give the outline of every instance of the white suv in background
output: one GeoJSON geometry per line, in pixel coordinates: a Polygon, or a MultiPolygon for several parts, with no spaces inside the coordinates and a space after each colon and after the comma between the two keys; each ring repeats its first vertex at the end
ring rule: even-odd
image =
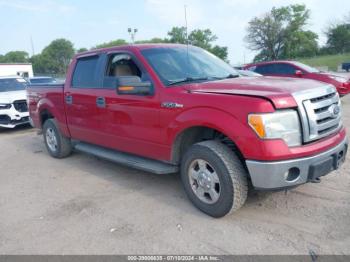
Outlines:
{"type": "Polygon", "coordinates": [[[23,78],[14,76],[16,77],[0,77],[0,127],[11,128],[21,125],[30,123],[26,94],[26,88],[27,82],[23,78]]]}

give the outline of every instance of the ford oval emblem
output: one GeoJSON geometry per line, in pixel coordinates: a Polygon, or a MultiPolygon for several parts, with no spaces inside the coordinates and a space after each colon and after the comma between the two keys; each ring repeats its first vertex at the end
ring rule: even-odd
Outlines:
{"type": "Polygon", "coordinates": [[[337,105],[335,105],[333,109],[333,113],[334,115],[338,115],[340,112],[340,107],[337,105]]]}
{"type": "Polygon", "coordinates": [[[339,115],[340,111],[340,106],[338,105],[332,105],[329,109],[329,113],[330,113],[332,118],[335,118],[339,115]]]}

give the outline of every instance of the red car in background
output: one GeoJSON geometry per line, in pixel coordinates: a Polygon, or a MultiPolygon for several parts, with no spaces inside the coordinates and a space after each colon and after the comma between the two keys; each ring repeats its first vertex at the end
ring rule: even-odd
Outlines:
{"type": "Polygon", "coordinates": [[[340,95],[343,96],[350,93],[350,79],[341,75],[333,73],[320,71],[314,68],[296,61],[271,61],[269,62],[264,62],[245,65],[244,69],[256,72],[265,76],[270,76],[289,77],[311,79],[331,84],[336,87],[337,90],[340,95]]]}

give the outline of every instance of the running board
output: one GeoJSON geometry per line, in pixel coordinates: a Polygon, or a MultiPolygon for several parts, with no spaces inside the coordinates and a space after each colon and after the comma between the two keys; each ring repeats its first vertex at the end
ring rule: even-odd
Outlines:
{"type": "Polygon", "coordinates": [[[165,163],[159,161],[141,157],[137,156],[98,146],[86,143],[80,142],[73,147],[78,151],[90,154],[100,158],[104,159],[123,165],[134,168],[140,170],[157,174],[170,174],[179,172],[178,166],[165,163]]]}

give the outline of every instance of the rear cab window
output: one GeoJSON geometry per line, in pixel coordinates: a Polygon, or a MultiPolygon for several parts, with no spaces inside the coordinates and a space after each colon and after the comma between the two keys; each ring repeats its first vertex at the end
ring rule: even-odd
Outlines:
{"type": "Polygon", "coordinates": [[[72,87],[75,88],[98,88],[100,87],[99,66],[100,58],[97,54],[92,56],[78,58],[76,64],[72,79],[72,87]]]}

